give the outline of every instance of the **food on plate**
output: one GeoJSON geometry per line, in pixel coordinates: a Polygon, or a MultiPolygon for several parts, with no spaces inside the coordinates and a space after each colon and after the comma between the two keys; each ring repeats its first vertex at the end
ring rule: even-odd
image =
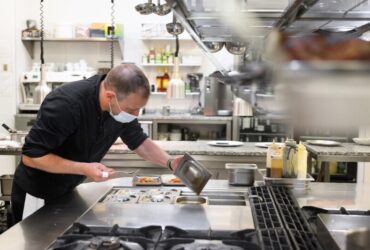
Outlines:
{"type": "Polygon", "coordinates": [[[173,177],[175,178],[171,178],[168,182],[168,183],[175,184],[180,184],[183,182],[177,177],[173,177]]]}
{"type": "Polygon", "coordinates": [[[147,184],[154,183],[158,183],[158,178],[156,177],[137,177],[137,181],[138,183],[147,184]]]}

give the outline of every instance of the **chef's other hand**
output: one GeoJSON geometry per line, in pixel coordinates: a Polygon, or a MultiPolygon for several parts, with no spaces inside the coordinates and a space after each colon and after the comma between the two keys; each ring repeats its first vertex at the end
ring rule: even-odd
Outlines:
{"type": "Polygon", "coordinates": [[[106,181],[110,176],[114,174],[114,170],[103,165],[104,164],[93,162],[95,163],[86,163],[85,171],[85,175],[91,179],[96,182],[106,181]]]}
{"type": "Polygon", "coordinates": [[[178,166],[180,162],[183,158],[183,156],[178,156],[180,157],[177,157],[172,160],[172,164],[171,165],[174,172],[178,166]]]}

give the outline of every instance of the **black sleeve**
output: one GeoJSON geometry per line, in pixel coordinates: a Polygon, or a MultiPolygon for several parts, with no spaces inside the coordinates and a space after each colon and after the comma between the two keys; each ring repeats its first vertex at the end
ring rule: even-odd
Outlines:
{"type": "Polygon", "coordinates": [[[36,122],[25,139],[25,143],[23,146],[22,153],[30,157],[40,157],[52,152],[62,144],[68,136],[72,134],[78,126],[79,116],[79,110],[75,104],[67,97],[61,94],[56,91],[52,91],[45,99],[41,106],[37,116],[36,122]]]}
{"type": "Polygon", "coordinates": [[[121,134],[120,136],[123,142],[127,145],[130,150],[134,150],[140,146],[147,138],[147,136],[143,131],[137,119],[135,119],[135,120],[127,124],[125,124],[125,128],[121,134]]]}

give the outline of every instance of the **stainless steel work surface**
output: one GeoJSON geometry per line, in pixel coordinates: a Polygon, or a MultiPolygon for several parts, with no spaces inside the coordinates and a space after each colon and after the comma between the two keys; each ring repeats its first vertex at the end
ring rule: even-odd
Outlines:
{"type": "Polygon", "coordinates": [[[197,205],[188,205],[148,204],[104,204],[100,203],[95,206],[78,220],[81,223],[91,226],[110,226],[117,224],[123,227],[142,227],[150,225],[159,225],[163,227],[168,226],[175,226],[185,230],[231,230],[235,231],[245,229],[254,229],[253,221],[250,208],[246,206],[219,206],[197,205]]]}
{"type": "MultiPolygon", "coordinates": [[[[120,178],[101,183],[88,183],[80,185],[75,191],[56,204],[46,206],[5,232],[0,237],[0,246],[5,246],[9,250],[18,249],[36,250],[43,249],[49,245],[56,237],[62,233],[75,221],[109,191],[114,186],[131,186],[131,178],[120,178]]],[[[315,205],[323,208],[344,206],[348,208],[360,210],[370,209],[370,203],[369,199],[370,185],[343,184],[327,183],[311,183],[311,189],[305,193],[297,195],[300,206],[309,205],[315,205]]],[[[226,191],[231,190],[235,191],[240,190],[245,191],[245,188],[229,187],[227,180],[210,180],[205,189],[220,190],[226,191]]],[[[222,213],[228,212],[224,209],[216,211],[222,213]]]]}

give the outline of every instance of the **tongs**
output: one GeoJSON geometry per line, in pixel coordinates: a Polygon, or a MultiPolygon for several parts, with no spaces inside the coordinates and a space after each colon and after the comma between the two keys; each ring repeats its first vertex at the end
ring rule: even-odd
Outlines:
{"type": "Polygon", "coordinates": [[[124,171],[118,170],[120,171],[114,171],[111,175],[109,172],[105,171],[102,172],[101,177],[104,178],[112,177],[115,178],[122,177],[119,175],[123,174],[121,175],[135,175],[141,170],[139,169],[138,169],[134,171],[124,171]]]}

